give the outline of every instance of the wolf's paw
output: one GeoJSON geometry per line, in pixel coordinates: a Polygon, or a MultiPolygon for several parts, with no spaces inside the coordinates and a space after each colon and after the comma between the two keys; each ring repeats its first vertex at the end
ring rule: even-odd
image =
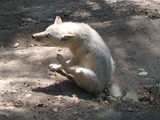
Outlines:
{"type": "Polygon", "coordinates": [[[61,69],[61,65],[57,64],[50,64],[49,67],[50,70],[53,71],[57,71],[61,69]]]}
{"type": "Polygon", "coordinates": [[[63,56],[59,54],[57,54],[57,60],[62,66],[67,64],[66,63],[66,62],[63,56]]]}
{"type": "Polygon", "coordinates": [[[71,72],[71,70],[66,62],[66,61],[62,55],[58,54],[57,55],[57,61],[61,64],[63,69],[64,69],[66,73],[70,74],[71,72]]]}

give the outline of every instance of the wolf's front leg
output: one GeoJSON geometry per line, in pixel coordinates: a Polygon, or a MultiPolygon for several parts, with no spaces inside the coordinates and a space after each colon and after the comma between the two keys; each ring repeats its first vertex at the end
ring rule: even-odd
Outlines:
{"type": "Polygon", "coordinates": [[[57,71],[62,69],[62,66],[59,64],[50,64],[49,67],[50,70],[53,71],[57,71]]]}
{"type": "MultiPolygon", "coordinates": [[[[59,62],[60,60],[58,60],[58,59],[63,59],[63,62],[61,62],[63,64],[66,63],[70,67],[74,66],[79,64],[79,60],[77,60],[74,56],[72,59],[68,60],[65,62],[64,58],[63,58],[63,56],[59,54],[57,54],[57,59],[59,62]],[[59,58],[61,56],[61,58],[59,58]]],[[[63,68],[61,64],[51,64],[49,65],[49,68],[51,71],[58,71],[58,70],[61,70],[63,68]]],[[[62,61],[62,60],[61,61],[62,61]]]]}
{"type": "Polygon", "coordinates": [[[62,69],[63,68],[64,69],[66,73],[71,74],[71,70],[69,66],[62,55],[58,54],[57,55],[57,60],[60,64],[62,69]]]}

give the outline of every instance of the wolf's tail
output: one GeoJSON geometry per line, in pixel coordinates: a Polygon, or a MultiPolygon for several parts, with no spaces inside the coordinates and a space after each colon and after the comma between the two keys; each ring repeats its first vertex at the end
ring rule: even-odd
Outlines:
{"type": "Polygon", "coordinates": [[[111,72],[114,73],[115,69],[115,62],[111,56],[111,72]]]}

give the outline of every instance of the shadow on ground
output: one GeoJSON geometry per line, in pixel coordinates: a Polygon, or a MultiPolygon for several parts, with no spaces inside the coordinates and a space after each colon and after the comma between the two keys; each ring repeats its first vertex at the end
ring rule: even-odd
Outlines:
{"type": "Polygon", "coordinates": [[[53,95],[55,96],[60,95],[72,97],[74,95],[75,95],[79,98],[85,100],[89,100],[93,99],[93,96],[89,94],[86,94],[88,93],[84,90],[78,87],[74,81],[72,77],[66,74],[62,71],[56,71],[60,74],[68,78],[68,80],[58,81],[57,81],[52,85],[45,87],[39,87],[32,90],[34,92],[41,92],[47,94],[53,95]]]}
{"type": "MultiPolygon", "coordinates": [[[[8,78],[12,80],[13,77],[15,77],[12,82],[6,85],[12,88],[2,89],[6,92],[1,91],[2,96],[4,99],[0,100],[4,104],[0,104],[0,118],[7,120],[11,119],[15,120],[20,119],[26,120],[37,119],[41,120],[60,119],[73,119],[77,120],[88,119],[102,119],[129,120],[127,119],[140,120],[150,119],[159,120],[159,102],[153,102],[152,104],[147,101],[138,103],[124,101],[110,104],[106,103],[97,103],[93,102],[90,95],[75,85],[71,78],[66,76],[62,78],[59,74],[57,76],[50,80],[47,67],[50,62],[55,62],[56,53],[60,53],[69,56],[67,51],[59,49],[54,50],[35,42],[36,41],[31,40],[30,34],[44,30],[47,26],[53,23],[55,16],[60,15],[64,21],[83,22],[87,23],[98,31],[108,45],[116,63],[116,70],[113,80],[119,83],[124,93],[129,90],[135,90],[140,95],[147,92],[142,88],[146,85],[151,82],[145,78],[153,76],[159,78],[160,58],[160,51],[159,47],[160,43],[159,31],[160,31],[159,9],[155,7],[158,3],[152,3],[148,0],[144,2],[125,1],[115,2],[103,0],[58,0],[60,1],[52,0],[27,0],[13,0],[1,0],[0,17],[0,48],[1,52],[0,59],[1,70],[0,77],[0,81],[4,80],[8,78]],[[5,98],[8,100],[21,101],[25,103],[18,107],[12,104],[5,103],[5,98]],[[150,75],[143,77],[138,76],[138,68],[144,68],[150,75]],[[72,100],[75,93],[81,101],[77,104],[72,104],[72,101],[68,103],[67,100],[72,100]],[[64,97],[65,101],[54,101],[56,96],[60,96],[64,97]],[[33,80],[30,78],[35,78],[34,80],[35,84],[30,84],[26,81],[33,80]],[[19,43],[21,45],[17,48],[13,48],[15,43],[19,43]],[[20,82],[16,82],[19,78],[22,78],[20,82]],[[36,46],[30,47],[31,44],[36,44],[36,46]],[[38,80],[40,79],[46,79],[46,81],[38,80]],[[24,84],[24,78],[27,84],[24,84]],[[21,86],[21,89],[16,87],[21,86]],[[15,61],[18,64],[14,64],[15,61]]],[[[1,86],[1,88],[6,88],[8,87],[1,86]]]]}

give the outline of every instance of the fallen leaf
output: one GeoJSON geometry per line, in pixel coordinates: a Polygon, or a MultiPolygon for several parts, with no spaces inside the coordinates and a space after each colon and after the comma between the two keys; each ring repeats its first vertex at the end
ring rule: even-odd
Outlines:
{"type": "Polygon", "coordinates": [[[144,71],[142,72],[137,73],[141,76],[146,76],[148,73],[144,71]]]}
{"type": "Polygon", "coordinates": [[[145,76],[149,73],[147,72],[142,68],[140,70],[139,68],[139,73],[137,74],[141,76],[145,76]]]}
{"type": "Polygon", "coordinates": [[[78,97],[74,94],[75,95],[71,95],[74,97],[71,98],[73,102],[71,103],[76,104],[78,104],[80,101],[78,97]]]}
{"type": "Polygon", "coordinates": [[[132,100],[136,102],[138,102],[138,96],[136,92],[134,91],[131,91],[127,92],[128,93],[124,96],[123,100],[131,99],[132,100]]]}
{"type": "Polygon", "coordinates": [[[62,101],[62,96],[60,94],[59,96],[55,96],[57,102],[58,100],[58,102],[62,101]]]}
{"type": "Polygon", "coordinates": [[[16,101],[13,101],[14,108],[15,107],[20,107],[24,106],[24,103],[20,100],[16,101]]]}

